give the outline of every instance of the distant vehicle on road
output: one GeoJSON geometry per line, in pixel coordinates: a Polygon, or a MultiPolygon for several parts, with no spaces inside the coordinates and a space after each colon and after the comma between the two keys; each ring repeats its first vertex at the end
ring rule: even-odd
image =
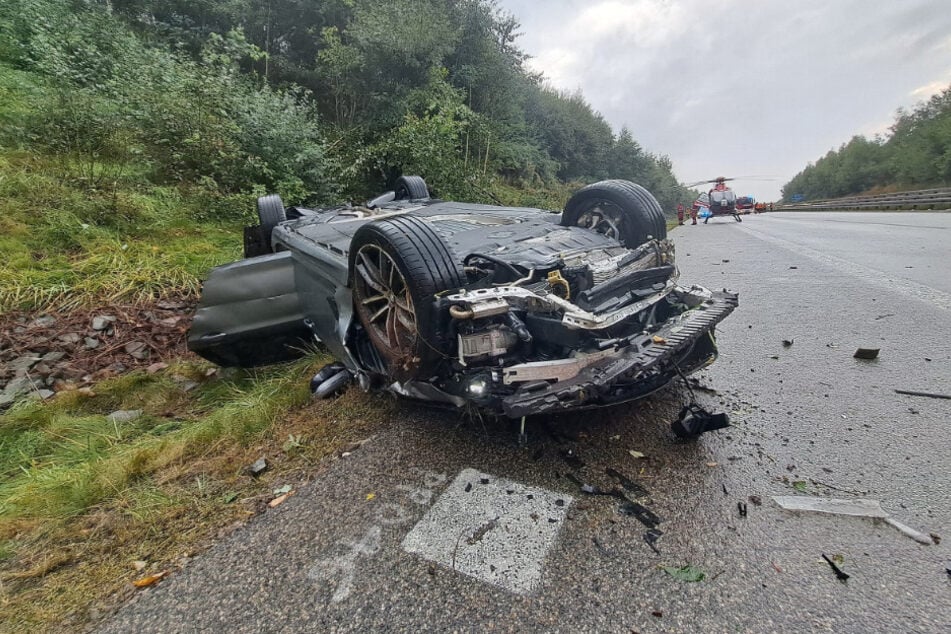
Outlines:
{"type": "Polygon", "coordinates": [[[736,203],[736,209],[742,214],[748,214],[754,210],[755,200],[753,197],[749,196],[738,197],[736,203]]]}

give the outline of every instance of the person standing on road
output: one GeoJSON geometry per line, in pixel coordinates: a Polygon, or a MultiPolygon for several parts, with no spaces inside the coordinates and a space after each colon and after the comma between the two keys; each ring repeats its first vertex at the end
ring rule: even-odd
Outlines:
{"type": "Polygon", "coordinates": [[[678,225],[684,225],[684,206],[682,202],[677,205],[677,213],[678,225]]]}

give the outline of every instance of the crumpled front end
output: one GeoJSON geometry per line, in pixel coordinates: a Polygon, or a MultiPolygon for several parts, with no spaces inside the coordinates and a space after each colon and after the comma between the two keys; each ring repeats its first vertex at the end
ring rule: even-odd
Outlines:
{"type": "MultiPolygon", "coordinates": [[[[551,267],[537,267],[518,278],[495,284],[478,284],[438,297],[434,309],[444,315],[443,337],[453,342],[442,371],[428,379],[424,397],[418,378],[411,382],[390,384],[390,391],[456,405],[469,404],[511,418],[537,414],[606,406],[642,397],[662,387],[679,374],[689,374],[716,359],[715,326],[737,307],[738,295],[725,291],[715,293],[698,286],[687,288],[678,285],[673,244],[667,240],[651,241],[634,250],[609,247],[562,255],[551,267]]],[[[491,268],[490,280],[497,279],[496,272],[507,264],[474,258],[467,261],[470,266],[491,268]]]]}

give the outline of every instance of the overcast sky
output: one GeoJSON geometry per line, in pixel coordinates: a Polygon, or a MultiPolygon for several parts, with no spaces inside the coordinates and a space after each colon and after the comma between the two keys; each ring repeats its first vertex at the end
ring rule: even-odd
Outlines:
{"type": "Polygon", "coordinates": [[[781,186],[804,167],[858,134],[886,133],[898,107],[910,107],[951,85],[951,1],[936,0],[498,0],[500,8],[515,15],[521,23],[520,47],[532,56],[529,67],[543,73],[553,87],[568,90],[580,89],[594,109],[601,113],[617,132],[624,124],[648,151],[671,156],[677,178],[686,183],[719,176],[772,176],[775,181],[738,180],[732,185],[739,195],[753,195],[762,200],[779,199],[781,186]]]}

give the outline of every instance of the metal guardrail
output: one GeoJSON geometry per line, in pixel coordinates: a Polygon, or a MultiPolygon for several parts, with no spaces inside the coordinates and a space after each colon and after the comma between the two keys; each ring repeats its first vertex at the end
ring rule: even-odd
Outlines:
{"type": "Polygon", "coordinates": [[[775,210],[792,211],[851,210],[944,210],[951,209],[951,188],[938,188],[931,189],[865,196],[854,196],[835,199],[828,199],[778,205],[775,210]]]}

